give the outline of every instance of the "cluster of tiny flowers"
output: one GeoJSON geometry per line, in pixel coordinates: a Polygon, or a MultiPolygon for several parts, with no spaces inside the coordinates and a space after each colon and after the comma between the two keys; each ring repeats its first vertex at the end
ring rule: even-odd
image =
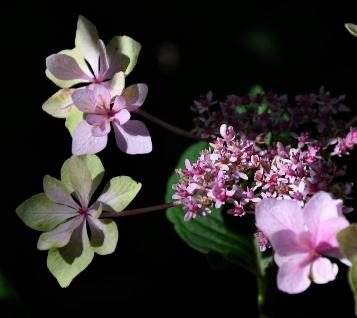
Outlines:
{"type": "Polygon", "coordinates": [[[295,96],[293,103],[289,102],[287,95],[281,95],[271,92],[256,94],[249,94],[245,96],[228,95],[224,101],[219,102],[213,100],[212,91],[205,96],[201,96],[199,100],[195,100],[194,104],[191,108],[197,115],[194,121],[196,127],[194,132],[202,138],[208,138],[218,136],[220,124],[227,124],[233,126],[236,131],[243,132],[246,137],[252,140],[263,141],[268,131],[279,140],[287,138],[281,132],[287,131],[300,132],[308,130],[319,140],[326,139],[327,142],[339,135],[339,132],[345,130],[343,121],[336,120],[336,114],[350,111],[349,108],[344,104],[345,96],[333,97],[322,87],[317,94],[308,94],[295,96]]]}
{"type": "MultiPolygon", "coordinates": [[[[174,187],[175,191],[173,198],[176,204],[183,205],[185,212],[185,220],[187,221],[198,216],[204,216],[214,208],[220,208],[227,203],[227,213],[236,216],[242,216],[247,213],[253,213],[256,203],[265,198],[294,199],[300,202],[301,206],[315,193],[322,190],[332,191],[332,184],[336,177],[344,176],[345,169],[337,167],[332,161],[321,156],[322,150],[316,141],[309,138],[306,133],[299,135],[296,148],[289,146],[285,147],[282,143],[278,142],[275,147],[261,150],[255,142],[237,135],[233,127],[224,124],[220,128],[221,137],[214,139],[209,150],[203,150],[195,163],[185,162],[186,169],[177,169],[180,179],[174,187]]],[[[261,243],[261,249],[265,250],[267,242],[259,232],[256,236],[261,243]]],[[[350,191],[350,187],[345,187],[346,191],[350,191]]]]}
{"type": "Polygon", "coordinates": [[[335,145],[334,149],[331,155],[336,155],[340,156],[344,155],[349,154],[349,151],[352,150],[357,143],[357,129],[355,128],[350,128],[350,130],[348,134],[344,137],[343,138],[339,137],[332,141],[331,144],[335,144],[335,145]]]}

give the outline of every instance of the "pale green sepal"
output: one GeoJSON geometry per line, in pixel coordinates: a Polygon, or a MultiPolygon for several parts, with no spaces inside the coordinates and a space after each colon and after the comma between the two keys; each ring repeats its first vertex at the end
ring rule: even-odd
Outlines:
{"type": "Polygon", "coordinates": [[[119,177],[112,178],[106,186],[103,192],[98,199],[99,202],[103,203],[104,210],[119,212],[126,208],[138,193],[141,187],[141,183],[136,182],[131,178],[127,176],[117,176],[119,177]]]}

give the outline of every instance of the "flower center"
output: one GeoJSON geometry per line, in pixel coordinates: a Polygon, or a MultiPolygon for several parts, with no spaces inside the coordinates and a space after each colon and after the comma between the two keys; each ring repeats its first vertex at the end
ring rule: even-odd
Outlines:
{"type": "Polygon", "coordinates": [[[80,207],[78,211],[79,214],[82,215],[86,215],[88,211],[88,208],[80,207]]]}

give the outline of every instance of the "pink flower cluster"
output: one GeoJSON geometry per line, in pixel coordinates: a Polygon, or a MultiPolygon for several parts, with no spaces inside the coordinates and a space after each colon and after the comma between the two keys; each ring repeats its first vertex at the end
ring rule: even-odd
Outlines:
{"type": "MultiPolygon", "coordinates": [[[[202,151],[196,163],[185,162],[186,169],[177,170],[181,180],[174,186],[175,192],[173,198],[176,204],[183,205],[186,212],[185,217],[186,221],[197,216],[204,216],[214,208],[219,208],[227,204],[229,208],[227,212],[235,216],[242,216],[246,213],[253,213],[257,202],[264,198],[293,199],[297,200],[301,206],[315,193],[322,190],[332,191],[332,183],[336,177],[344,175],[344,168],[339,168],[330,161],[321,156],[321,150],[315,141],[310,139],[307,134],[303,134],[298,137],[299,141],[296,148],[283,146],[279,141],[276,146],[265,150],[259,149],[256,143],[237,135],[232,126],[222,125],[220,129],[221,138],[217,138],[210,144],[211,149],[202,151]]],[[[259,239],[264,243],[264,237],[259,239]]],[[[264,244],[260,248],[265,249],[264,244]]]]}
{"type": "Polygon", "coordinates": [[[357,143],[357,129],[355,128],[350,128],[350,130],[346,137],[340,138],[340,137],[336,139],[332,142],[332,144],[336,144],[333,151],[330,155],[337,155],[339,156],[349,154],[349,150],[352,150],[357,143]]]}

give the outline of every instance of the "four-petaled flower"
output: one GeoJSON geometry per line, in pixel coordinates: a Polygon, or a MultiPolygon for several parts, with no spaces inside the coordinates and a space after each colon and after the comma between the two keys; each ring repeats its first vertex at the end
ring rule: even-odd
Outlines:
{"type": "Polygon", "coordinates": [[[141,154],[151,152],[152,148],[151,138],[148,130],[143,122],[136,120],[130,120],[130,112],[134,111],[142,105],[147,95],[147,86],[144,84],[139,84],[131,85],[123,91],[124,85],[124,75],[121,76],[122,85],[118,93],[123,95],[116,96],[112,102],[109,90],[102,86],[94,84],[82,89],[77,90],[72,96],[74,105],[84,114],[84,120],[82,120],[74,131],[73,135],[72,152],[77,155],[86,154],[93,154],[105,149],[107,142],[112,123],[114,129],[116,141],[119,148],[124,152],[130,154],[141,154]]]}
{"type": "Polygon", "coordinates": [[[318,192],[308,201],[304,208],[301,208],[298,202],[288,199],[279,200],[273,199],[265,199],[258,203],[255,211],[257,226],[269,240],[275,253],[274,258],[279,268],[277,280],[278,288],[283,291],[292,294],[303,292],[309,287],[312,281],[318,284],[323,284],[335,279],[338,269],[337,265],[331,262],[327,257],[341,258],[338,243],[335,235],[350,224],[343,215],[340,200],[334,200],[327,192],[318,192]]]}
{"type": "Polygon", "coordinates": [[[71,95],[78,88],[70,88],[75,85],[80,84],[96,83],[105,86],[114,94],[120,88],[121,82],[121,77],[118,73],[122,71],[126,75],[130,73],[136,64],[141,47],[140,43],[127,36],[116,36],[106,45],[99,39],[96,27],[88,20],[84,17],[80,15],[78,19],[74,49],[60,51],[59,53],[50,55],[46,60],[46,76],[61,88],[61,89],[46,101],[42,106],[44,110],[52,116],[61,118],[74,117],[66,122],[67,128],[72,132],[78,117],[78,112],[73,106],[71,95]]]}
{"type": "Polygon", "coordinates": [[[56,278],[62,287],[67,287],[75,277],[89,265],[93,258],[95,253],[102,255],[110,254],[115,250],[118,239],[118,230],[114,221],[106,218],[101,218],[103,210],[113,212],[120,212],[131,202],[141,188],[141,184],[136,182],[129,177],[125,176],[116,177],[110,180],[103,192],[95,202],[91,201],[91,197],[96,190],[104,175],[104,168],[98,157],[94,155],[73,156],[64,163],[61,170],[61,181],[49,176],[44,176],[44,193],[40,193],[23,202],[16,210],[17,214],[28,227],[45,233],[40,235],[37,246],[39,250],[48,250],[47,267],[56,278]],[[90,238],[86,229],[90,228],[90,238]]]}

